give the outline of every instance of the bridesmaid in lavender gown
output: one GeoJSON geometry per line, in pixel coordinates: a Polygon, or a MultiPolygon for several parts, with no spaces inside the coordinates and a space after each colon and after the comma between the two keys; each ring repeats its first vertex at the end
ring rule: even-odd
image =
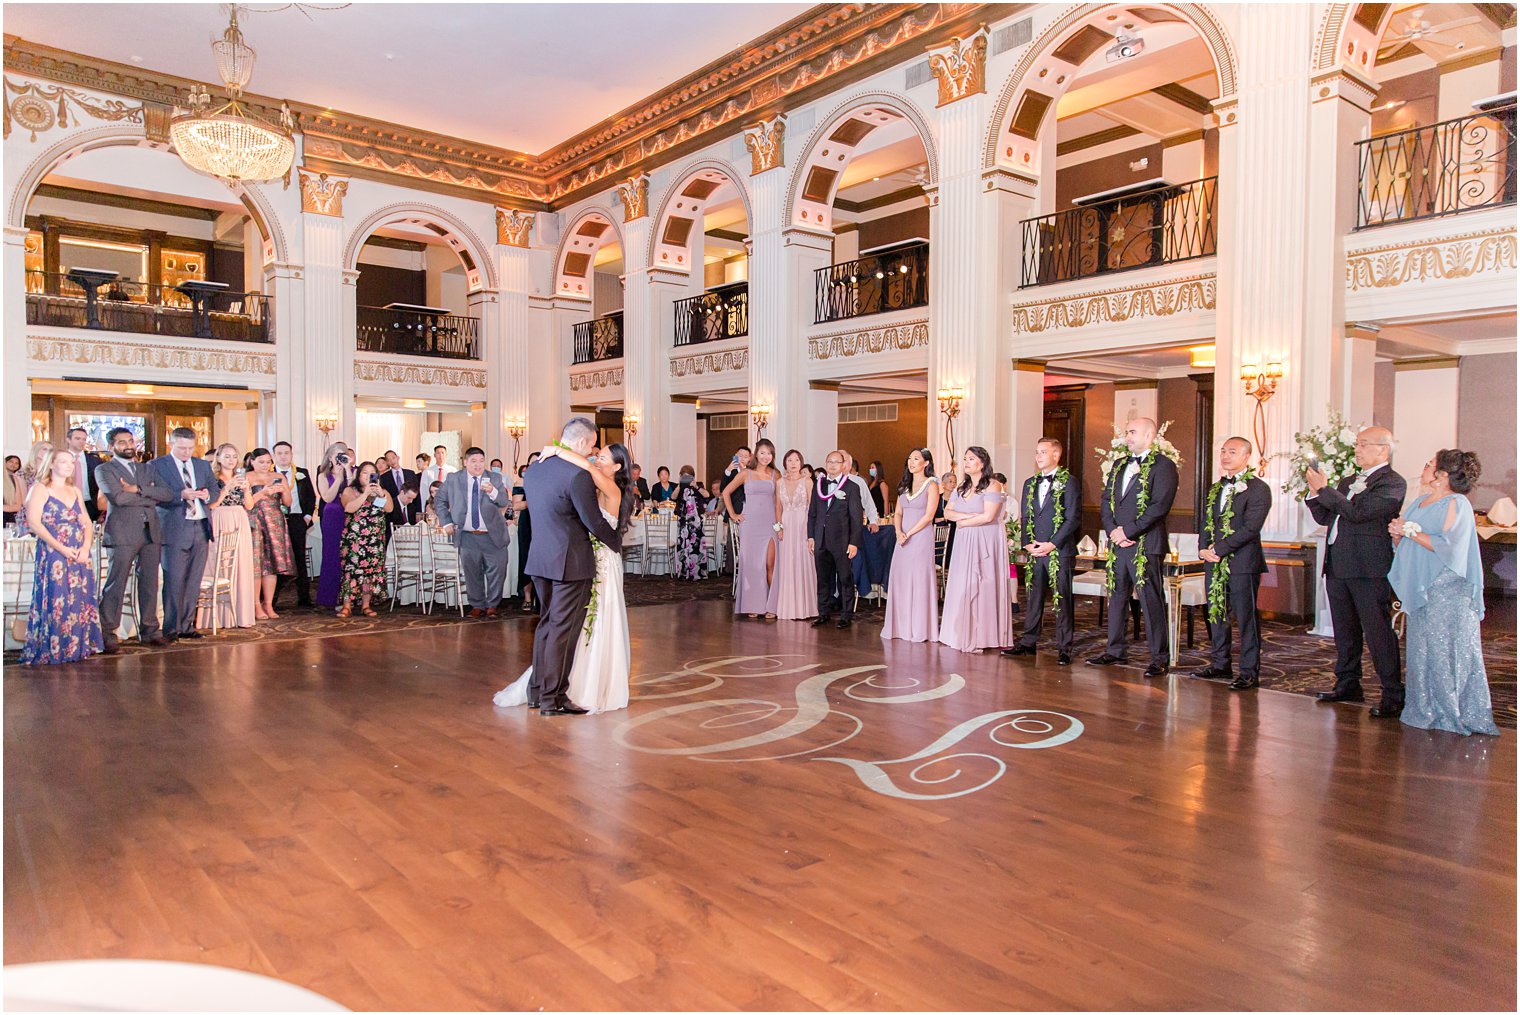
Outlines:
{"type": "Polygon", "coordinates": [[[817,581],[814,557],[807,547],[809,502],[812,481],[803,473],[802,453],[794,449],[787,452],[783,459],[785,473],[779,484],[777,498],[777,520],[780,525],[775,583],[779,591],[776,610],[777,616],[784,620],[808,620],[817,616],[817,581]]]}
{"type": "Polygon", "coordinates": [[[939,483],[935,477],[932,453],[926,447],[909,453],[903,477],[898,487],[894,520],[898,546],[892,557],[882,638],[924,642],[938,640],[938,602],[934,552],[935,546],[934,523],[940,499],[939,483]]]}
{"type": "Polygon", "coordinates": [[[944,516],[956,524],[956,544],[948,572],[939,642],[967,653],[1012,645],[1014,637],[1011,610],[1011,593],[1007,539],[1001,520],[1004,495],[993,488],[990,456],[984,448],[973,446],[963,455],[963,480],[950,499],[944,516]]]}
{"type": "Polygon", "coordinates": [[[761,438],[756,444],[749,468],[739,471],[723,491],[723,499],[731,519],[738,524],[740,541],[738,565],[739,588],[735,603],[735,612],[744,614],[753,619],[764,613],[767,619],[775,619],[779,589],[774,580],[776,557],[776,489],[778,474],[774,467],[775,447],[769,440],[761,438]],[[736,512],[730,494],[742,485],[744,489],[745,511],[736,512]]]}

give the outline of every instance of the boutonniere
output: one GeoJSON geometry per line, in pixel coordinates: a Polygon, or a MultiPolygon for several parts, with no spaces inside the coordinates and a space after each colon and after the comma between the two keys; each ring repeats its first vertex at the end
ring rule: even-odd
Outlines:
{"type": "Polygon", "coordinates": [[[1242,479],[1238,479],[1231,485],[1231,489],[1234,494],[1237,494],[1245,492],[1247,488],[1247,483],[1242,479]]]}
{"type": "Polygon", "coordinates": [[[820,500],[827,500],[831,499],[844,500],[847,496],[845,488],[845,484],[842,478],[836,490],[831,495],[824,492],[827,477],[817,480],[817,495],[820,500]]]}
{"type": "Polygon", "coordinates": [[[1059,493],[1065,489],[1066,485],[1066,480],[1058,478],[1052,483],[1052,492],[1059,493]]]}
{"type": "Polygon", "coordinates": [[[297,479],[304,479],[308,478],[306,473],[298,470],[296,470],[294,474],[297,479]]]}
{"type": "Polygon", "coordinates": [[[1348,490],[1348,497],[1353,497],[1365,491],[1367,487],[1366,476],[1358,475],[1348,490]]]}

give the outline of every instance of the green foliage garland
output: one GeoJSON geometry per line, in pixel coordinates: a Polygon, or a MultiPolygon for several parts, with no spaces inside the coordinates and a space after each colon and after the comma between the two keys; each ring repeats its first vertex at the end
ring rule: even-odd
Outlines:
{"type": "MultiPolygon", "coordinates": [[[[1137,498],[1137,516],[1143,515],[1148,505],[1150,493],[1149,477],[1158,449],[1153,445],[1139,463],[1139,471],[1135,481],[1138,485],[1137,498]]],[[[1147,570],[1146,534],[1142,534],[1137,541],[1136,566],[1136,586],[1144,583],[1147,570]]],[[[1117,556],[1115,544],[1110,537],[1106,563],[1107,591],[1113,593],[1115,586],[1115,573],[1117,556]]],[[[1119,489],[1124,470],[1115,468],[1111,474],[1112,481],[1109,492],[1111,516],[1116,514],[1119,489]]]]}
{"type": "Polygon", "coordinates": [[[602,578],[601,558],[599,552],[605,546],[593,534],[590,538],[596,563],[596,571],[587,608],[586,618],[583,628],[583,635],[589,644],[597,614],[599,603],[599,594],[602,578]]]}
{"type": "MultiPolygon", "coordinates": [[[[1069,471],[1064,467],[1059,467],[1053,475],[1049,496],[1055,498],[1054,530],[1058,532],[1064,523],[1065,515],[1064,497],[1060,496],[1069,480],[1069,471]]],[[[1058,579],[1060,567],[1059,550],[1053,550],[1047,557],[1047,572],[1052,592],[1052,604],[1058,608],[1061,600],[1058,579]]],[[[1040,477],[1036,477],[1036,481],[1026,487],[1024,509],[1031,540],[1033,540],[1034,493],[1040,477]]],[[[1024,579],[1026,589],[1033,589],[1033,562],[1025,568],[1024,579]]]]}
{"type": "MultiPolygon", "coordinates": [[[[1205,527],[1205,533],[1209,547],[1233,534],[1234,502],[1237,484],[1242,486],[1256,475],[1248,467],[1232,479],[1221,478],[1210,488],[1205,527]],[[1221,510],[1218,506],[1219,493],[1228,488],[1229,493],[1221,510]]],[[[1227,614],[1228,586],[1230,575],[1230,562],[1228,556],[1221,556],[1220,561],[1214,565],[1207,592],[1209,622],[1214,623],[1222,622],[1227,614]]]]}

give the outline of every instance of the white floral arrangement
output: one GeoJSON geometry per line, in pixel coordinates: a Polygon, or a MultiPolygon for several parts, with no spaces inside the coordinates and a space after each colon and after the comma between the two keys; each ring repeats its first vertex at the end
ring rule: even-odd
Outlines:
{"type": "MultiPolygon", "coordinates": [[[[1112,470],[1117,463],[1132,456],[1127,443],[1123,424],[1115,423],[1113,429],[1113,437],[1109,446],[1096,448],[1095,452],[1101,460],[1101,472],[1105,485],[1112,470]]],[[[1164,436],[1173,422],[1169,420],[1160,425],[1150,450],[1159,452],[1175,464],[1180,464],[1182,457],[1179,450],[1164,436]]]]}
{"type": "MultiPolygon", "coordinates": [[[[1287,456],[1290,463],[1290,474],[1284,482],[1283,490],[1287,496],[1295,498],[1307,497],[1310,493],[1306,478],[1307,471],[1312,468],[1323,472],[1329,485],[1333,487],[1343,478],[1356,472],[1355,443],[1357,435],[1362,427],[1350,425],[1338,411],[1331,409],[1328,423],[1294,434],[1294,451],[1281,453],[1276,457],[1287,456]]],[[[1361,492],[1353,487],[1352,495],[1361,492]]]]}

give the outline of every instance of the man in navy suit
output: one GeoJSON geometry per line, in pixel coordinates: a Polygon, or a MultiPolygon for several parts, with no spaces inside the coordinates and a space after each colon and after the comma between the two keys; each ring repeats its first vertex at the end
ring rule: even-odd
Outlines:
{"type": "Polygon", "coordinates": [[[169,437],[170,453],[151,462],[164,484],[176,493],[175,500],[157,506],[163,538],[162,564],[164,576],[164,634],[167,639],[202,637],[196,629],[197,607],[211,533],[209,504],[220,496],[221,485],[212,473],[209,463],[195,456],[196,433],[186,426],[172,430],[169,437]]]}

